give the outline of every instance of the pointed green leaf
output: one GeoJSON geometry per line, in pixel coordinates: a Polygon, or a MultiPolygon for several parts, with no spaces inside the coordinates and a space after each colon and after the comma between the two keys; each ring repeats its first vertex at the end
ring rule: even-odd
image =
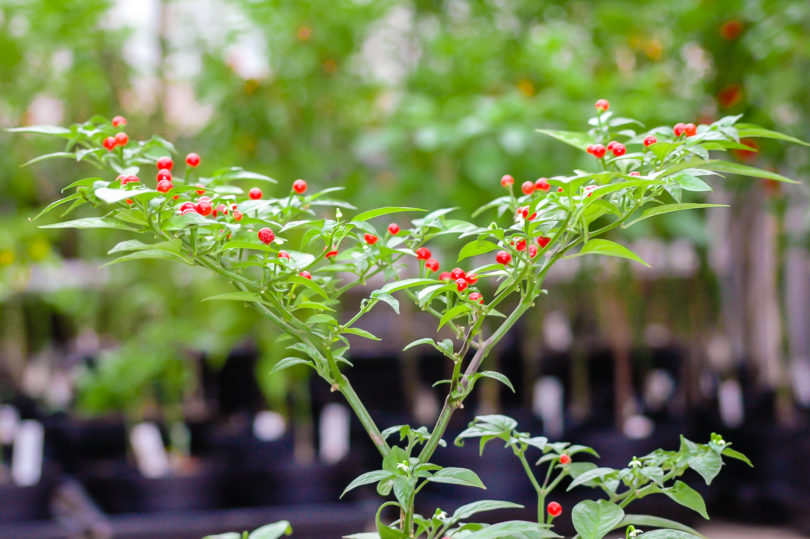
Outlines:
{"type": "Polygon", "coordinates": [[[686,210],[719,207],[729,207],[725,204],[693,203],[681,203],[679,204],[665,204],[653,207],[646,210],[639,217],[628,223],[622,225],[625,229],[645,219],[659,215],[674,212],[686,210]]]}
{"type": "Polygon", "coordinates": [[[553,130],[537,129],[536,131],[545,135],[552,137],[565,143],[585,151],[588,145],[593,143],[592,138],[587,133],[566,131],[553,130]]]}
{"type": "Polygon", "coordinates": [[[475,240],[464,245],[460,250],[457,261],[461,261],[469,257],[487,253],[500,248],[498,245],[488,240],[475,240]]]}
{"type": "Polygon", "coordinates": [[[384,207],[362,212],[351,219],[351,222],[363,222],[380,216],[402,212],[423,212],[427,210],[411,207],[384,207]]]}
{"type": "Polygon", "coordinates": [[[512,508],[520,509],[524,506],[512,502],[492,500],[482,500],[470,503],[461,506],[456,509],[451,518],[451,521],[456,521],[463,520],[479,512],[512,508]]]}
{"type": "Polygon", "coordinates": [[[571,255],[565,258],[572,258],[588,254],[594,254],[606,256],[610,256],[623,258],[638,262],[648,267],[650,265],[629,249],[617,243],[603,239],[592,239],[585,244],[578,253],[571,255]]]}
{"type": "Polygon", "coordinates": [[[411,342],[404,347],[402,351],[406,351],[417,346],[424,344],[429,344],[435,347],[437,346],[434,340],[430,338],[421,338],[411,342]]]}
{"type": "Polygon", "coordinates": [[[378,291],[388,294],[408,288],[436,283],[434,279],[416,278],[407,279],[396,281],[385,285],[378,291]]]}
{"type": "Polygon", "coordinates": [[[364,473],[352,480],[349,484],[343,491],[340,496],[341,498],[348,492],[359,486],[378,482],[384,479],[394,477],[391,472],[383,470],[375,470],[364,473]]]}
{"type": "Polygon", "coordinates": [[[716,160],[701,163],[697,166],[706,169],[734,174],[759,178],[769,179],[781,182],[790,183],[800,183],[777,173],[738,163],[727,161],[716,160]]]}
{"type": "Polygon", "coordinates": [[[722,450],[721,454],[731,458],[733,458],[741,461],[753,468],[754,467],[752,463],[749,458],[742,453],[727,447],[722,450]]]}
{"type": "Polygon", "coordinates": [[[161,249],[143,249],[117,258],[102,265],[104,267],[127,261],[150,259],[157,260],[165,260],[183,263],[189,265],[194,265],[192,260],[178,253],[161,249]]]}
{"type": "Polygon", "coordinates": [[[355,328],[347,328],[343,329],[343,333],[346,333],[362,337],[371,340],[380,341],[381,339],[368,331],[359,328],[355,328]]]}
{"type": "Polygon", "coordinates": [[[683,190],[697,192],[712,191],[711,187],[700,179],[692,175],[684,173],[681,173],[673,178],[683,190]]]}
{"type": "Polygon", "coordinates": [[[709,517],[706,510],[705,503],[701,495],[681,480],[675,482],[674,486],[661,492],[669,497],[678,503],[695,511],[708,521],[709,517]]]}
{"type": "Polygon", "coordinates": [[[38,213],[32,220],[37,220],[42,216],[48,213],[52,210],[64,204],[73,200],[81,199],[82,197],[81,193],[75,193],[69,196],[55,201],[50,204],[38,213]]]}
{"type": "Polygon", "coordinates": [[[481,377],[491,378],[498,381],[502,383],[508,387],[515,394],[515,390],[512,384],[506,376],[501,373],[494,371],[482,371],[478,373],[481,377]]]}
{"type": "Polygon", "coordinates": [[[738,133],[741,138],[764,138],[780,140],[800,144],[806,146],[810,146],[810,143],[804,141],[795,137],[778,132],[770,130],[751,124],[737,124],[738,133]]]}
{"type": "Polygon", "coordinates": [[[635,514],[626,514],[622,521],[618,523],[614,529],[623,529],[630,525],[639,526],[659,528],[668,528],[683,531],[704,539],[706,538],[697,531],[690,527],[675,521],[655,516],[635,514]]]}
{"type": "Polygon", "coordinates": [[[637,538],[640,539],[699,539],[701,537],[684,531],[668,529],[660,529],[644,533],[637,538]]]}
{"type": "Polygon", "coordinates": [[[255,530],[249,534],[248,539],[278,539],[283,536],[292,534],[292,527],[288,521],[281,521],[263,526],[255,530]]]}
{"type": "Polygon", "coordinates": [[[400,313],[399,306],[400,308],[399,300],[393,296],[387,293],[378,290],[371,293],[371,298],[376,299],[383,302],[387,304],[394,310],[396,314],[400,313]]]}
{"type": "Polygon", "coordinates": [[[97,228],[118,229],[132,231],[140,231],[138,229],[116,220],[110,218],[96,217],[89,217],[45,225],[41,225],[40,228],[64,228],[87,229],[97,228]]]}
{"type": "Polygon", "coordinates": [[[244,170],[240,167],[229,167],[231,168],[220,169],[214,172],[214,178],[222,180],[255,180],[273,183],[277,183],[276,180],[268,176],[254,172],[244,170]]]}
{"type": "Polygon", "coordinates": [[[212,296],[205,298],[200,301],[236,301],[260,303],[265,303],[265,301],[260,295],[246,291],[235,291],[233,292],[225,293],[212,296]]]}
{"type": "Polygon", "coordinates": [[[56,158],[71,158],[71,159],[75,157],[75,153],[71,152],[55,152],[36,157],[24,163],[21,167],[26,167],[35,163],[56,158]]]}
{"type": "Polygon", "coordinates": [[[444,325],[458,317],[471,311],[472,309],[470,305],[466,303],[461,303],[445,312],[440,319],[437,331],[441,329],[444,325]]]}
{"type": "Polygon", "coordinates": [[[94,190],[94,196],[109,204],[116,203],[127,199],[142,198],[146,198],[142,196],[148,194],[154,197],[161,196],[160,193],[154,190],[143,187],[136,189],[127,190],[123,189],[111,189],[104,187],[94,190]]]}
{"type": "Polygon", "coordinates": [[[576,487],[590,482],[594,480],[602,480],[609,476],[614,476],[618,473],[616,469],[604,467],[599,467],[586,472],[575,478],[569,485],[566,490],[569,491],[576,487]]]}
{"type": "Polygon", "coordinates": [[[284,370],[293,366],[302,364],[314,368],[313,363],[309,360],[303,358],[297,357],[286,357],[277,362],[269,372],[268,374],[271,375],[277,372],[284,370]]]}
{"type": "Polygon", "coordinates": [[[464,539],[534,539],[557,538],[561,536],[550,530],[547,525],[524,521],[505,521],[485,527],[479,530],[469,534],[463,535],[464,539]]]}
{"type": "Polygon", "coordinates": [[[48,125],[35,125],[33,126],[26,126],[7,128],[5,131],[19,133],[30,133],[50,135],[56,135],[63,136],[72,134],[71,130],[60,126],[48,125]]]}
{"type": "Polygon", "coordinates": [[[447,467],[438,471],[426,480],[432,482],[461,485],[485,489],[486,488],[476,473],[469,469],[456,467],[447,467]]]}
{"type": "Polygon", "coordinates": [[[571,514],[574,527],[582,539],[603,539],[621,521],[624,516],[624,512],[618,505],[604,500],[600,500],[596,502],[590,500],[586,500],[577,504],[573,509],[571,514]]]}

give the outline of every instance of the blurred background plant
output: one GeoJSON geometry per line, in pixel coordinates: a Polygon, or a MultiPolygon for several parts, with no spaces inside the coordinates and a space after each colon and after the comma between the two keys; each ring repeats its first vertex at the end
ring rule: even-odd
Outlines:
{"type": "MultiPolygon", "coordinates": [[[[518,183],[588,164],[585,156],[535,134],[535,128],[576,129],[598,97],[608,98],[615,113],[646,119],[648,125],[708,121],[730,114],[810,140],[810,3],[793,0],[689,0],[678,2],[503,0],[395,0],[338,2],[219,0],[94,1],[0,0],[0,126],[67,123],[123,113],[131,137],[159,133],[176,142],[179,153],[198,152],[207,171],[234,164],[271,175],[285,187],[299,176],[316,186],[346,185],[346,197],[362,209],[389,200],[421,207],[457,206],[469,212],[500,189],[501,174],[512,174],[518,183]]],[[[810,396],[810,270],[807,187],[737,182],[731,176],[710,201],[731,203],[731,210],[680,213],[649,222],[658,241],[633,246],[657,271],[638,271],[619,266],[607,274],[582,266],[555,277],[559,289],[499,360],[524,357],[511,371],[524,382],[523,406],[535,406],[532,383],[546,374],[566,379],[570,418],[576,424],[605,419],[592,378],[607,375],[612,386],[608,419],[624,430],[648,404],[642,381],[658,380],[657,350],[677,345],[685,357],[670,373],[689,382],[681,395],[692,407],[716,401],[726,423],[739,426],[750,411],[793,427],[806,425],[810,396]],[[612,368],[603,372],[592,350],[607,349],[612,368]],[[557,364],[560,352],[572,361],[557,364]]],[[[21,169],[19,162],[53,149],[40,139],[1,133],[0,169],[0,399],[26,395],[51,410],[73,409],[75,368],[111,349],[121,358],[139,354],[155,358],[153,376],[190,353],[207,358],[200,369],[181,369],[195,389],[199,415],[219,396],[203,371],[220,372],[234,349],[255,347],[245,368],[258,374],[254,408],[269,407],[286,415],[309,416],[308,374],[292,370],[268,377],[269,366],[282,357],[273,331],[241,305],[200,303],[221,286],[195,273],[151,261],[99,269],[103,246],[115,245],[115,232],[45,233],[28,221],[72,179],[97,174],[88,164],[66,176],[60,159],[21,169]]],[[[810,152],[801,146],[762,142],[759,154],[738,153],[737,157],[802,180],[810,173],[810,152]]],[[[400,363],[406,398],[415,414],[424,390],[406,362],[400,363]]],[[[483,387],[484,406],[498,407],[499,394],[483,387]]],[[[119,361],[98,364],[98,380],[119,361]]],[[[91,402],[90,390],[78,402],[91,402]]]]}

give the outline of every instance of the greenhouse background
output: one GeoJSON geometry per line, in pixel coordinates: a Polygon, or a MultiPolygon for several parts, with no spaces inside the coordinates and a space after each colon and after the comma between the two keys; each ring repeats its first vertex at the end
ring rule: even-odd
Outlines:
{"type": "MultiPolygon", "coordinates": [[[[346,186],[343,196],[359,208],[396,204],[425,208],[454,207],[466,215],[501,192],[500,177],[508,173],[520,182],[588,166],[590,156],[539,135],[537,128],[579,130],[597,98],[609,99],[612,112],[652,124],[709,123],[729,114],[810,141],[810,2],[783,0],[663,1],[412,0],[266,1],[236,0],[0,0],[0,127],[72,123],[124,114],[131,138],[159,134],[174,142],[180,155],[197,152],[207,172],[236,164],[279,180],[270,190],[277,197],[298,177],[319,188],[346,186]]],[[[337,500],[354,476],[377,467],[374,449],[342,400],[303,366],[270,374],[273,365],[288,355],[273,326],[240,303],[200,301],[229,289],[203,272],[152,259],[105,266],[107,250],[123,237],[118,231],[41,229],[56,216],[31,221],[72,180],[98,174],[89,164],[51,159],[21,168],[20,164],[58,149],[51,140],[0,131],[0,417],[0,538],[125,537],[195,537],[287,519],[298,537],[332,537],[373,528],[376,493],[357,490],[337,500]]],[[[450,426],[455,436],[476,414],[508,412],[528,431],[595,447],[607,466],[618,466],[657,447],[677,447],[680,435],[701,440],[718,431],[756,464],[750,469],[737,463],[702,491],[713,519],[709,522],[652,498],[642,500],[671,518],[681,518],[711,537],[810,537],[810,276],[810,148],[758,139],[758,152],[734,151],[730,158],[798,179],[798,185],[728,176],[710,193],[689,193],[690,199],[731,206],[673,214],[640,224],[618,236],[652,266],[584,258],[556,267],[546,284],[550,294],[511,333],[489,361],[514,382],[515,394],[494,380],[483,381],[450,426]]],[[[396,324],[385,312],[364,322],[381,343],[358,342],[352,347],[353,383],[380,425],[431,424],[444,395],[430,384],[445,375],[446,365],[423,349],[401,350],[411,339],[434,332],[435,324],[404,308],[396,324]]],[[[521,467],[494,443],[479,458],[477,442],[456,448],[451,442],[436,458],[475,469],[488,487],[487,497],[530,504],[530,485],[512,480],[521,467]]],[[[472,501],[478,493],[444,485],[425,494],[430,509],[472,501]]],[[[574,492],[560,495],[564,507],[577,501],[574,492]]]]}

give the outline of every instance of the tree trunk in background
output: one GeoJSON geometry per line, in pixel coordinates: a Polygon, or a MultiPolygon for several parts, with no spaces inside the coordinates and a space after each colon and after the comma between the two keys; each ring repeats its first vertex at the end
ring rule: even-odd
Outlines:
{"type": "Polygon", "coordinates": [[[786,386],[785,370],[781,358],[782,329],[778,283],[778,225],[776,217],[768,211],[762,187],[758,185],[737,194],[717,193],[712,200],[730,203],[732,208],[709,212],[709,232],[712,236],[709,255],[710,261],[720,280],[724,330],[730,342],[734,362],[750,361],[758,385],[764,389],[778,391],[786,386]]]}
{"type": "Polygon", "coordinates": [[[784,289],[789,358],[790,363],[789,376],[793,381],[793,390],[798,401],[803,406],[810,406],[810,257],[807,246],[807,221],[809,208],[805,196],[790,197],[786,219],[786,230],[790,231],[787,239],[788,245],[786,252],[784,289]]]}
{"type": "Polygon", "coordinates": [[[597,303],[597,308],[599,313],[600,333],[606,336],[614,360],[614,390],[615,400],[614,413],[616,428],[621,430],[624,424],[624,420],[635,413],[635,405],[633,395],[632,376],[633,368],[631,360],[632,335],[625,302],[620,296],[614,280],[607,280],[602,288],[601,293],[594,296],[597,303]]]}

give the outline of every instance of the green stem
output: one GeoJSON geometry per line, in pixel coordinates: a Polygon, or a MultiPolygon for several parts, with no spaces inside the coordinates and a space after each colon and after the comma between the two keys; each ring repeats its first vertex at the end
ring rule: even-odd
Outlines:
{"type": "Polygon", "coordinates": [[[544,500],[545,501],[544,491],[540,486],[537,481],[530,466],[525,457],[525,446],[523,450],[515,452],[521,463],[528,477],[538,496],[537,517],[538,523],[542,524],[545,516],[544,500]]]}

